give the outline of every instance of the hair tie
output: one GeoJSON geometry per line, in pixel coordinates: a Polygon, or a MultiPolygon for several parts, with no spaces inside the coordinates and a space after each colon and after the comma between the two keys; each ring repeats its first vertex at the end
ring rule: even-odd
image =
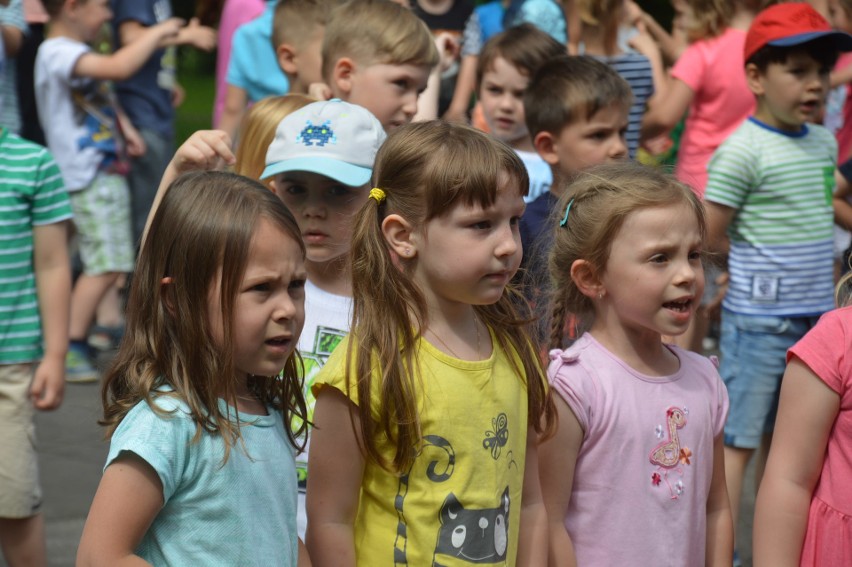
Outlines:
{"type": "Polygon", "coordinates": [[[369,198],[375,199],[380,205],[384,201],[386,197],[386,193],[382,189],[373,187],[369,193],[369,198]]]}
{"type": "Polygon", "coordinates": [[[568,221],[569,214],[574,201],[573,197],[567,204],[564,216],[559,226],[562,227],[566,226],[568,221]]]}

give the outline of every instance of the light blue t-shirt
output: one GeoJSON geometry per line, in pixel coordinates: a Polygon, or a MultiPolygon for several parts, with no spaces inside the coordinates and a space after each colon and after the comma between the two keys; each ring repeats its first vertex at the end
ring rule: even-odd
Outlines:
{"type": "Polygon", "coordinates": [[[285,95],[289,89],[289,84],[286,76],[279,65],[272,41],[272,30],[276,0],[268,0],[266,8],[261,16],[238,27],[232,39],[232,50],[226,78],[228,84],[244,89],[247,93],[249,101],[256,102],[268,96],[285,95]]]}
{"type": "Polygon", "coordinates": [[[196,430],[185,403],[174,398],[159,395],[155,402],[160,409],[172,412],[171,416],[160,416],[144,400],[129,411],[112,436],[107,462],[108,467],[122,452],[129,451],[144,459],[158,474],[163,488],[164,504],[136,550],[137,554],[154,565],[256,566],[296,566],[298,553],[296,522],[297,479],[294,462],[294,451],[287,439],[281,414],[270,409],[267,416],[242,415],[241,433],[245,447],[238,442],[232,449],[228,461],[222,466],[224,445],[218,435],[203,432],[196,443],[191,443],[196,430]]]}
{"type": "Polygon", "coordinates": [[[538,153],[518,150],[516,150],[516,154],[520,157],[527,170],[529,178],[529,190],[527,196],[523,198],[526,203],[530,203],[537,199],[540,195],[548,191],[552,183],[552,171],[550,165],[545,162],[538,153]]]}

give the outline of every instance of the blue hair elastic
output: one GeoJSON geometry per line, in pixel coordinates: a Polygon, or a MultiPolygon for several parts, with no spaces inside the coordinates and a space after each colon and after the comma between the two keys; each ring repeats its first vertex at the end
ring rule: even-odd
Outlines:
{"type": "Polygon", "coordinates": [[[564,228],[567,224],[570,211],[574,201],[573,197],[567,204],[564,216],[559,226],[564,228]]]}

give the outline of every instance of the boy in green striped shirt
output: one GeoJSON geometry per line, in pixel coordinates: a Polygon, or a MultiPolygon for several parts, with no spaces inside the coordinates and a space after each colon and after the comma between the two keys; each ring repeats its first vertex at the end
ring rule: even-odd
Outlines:
{"type": "Polygon", "coordinates": [[[71,272],[68,254],[67,227],[72,212],[58,167],[46,149],[0,128],[0,457],[0,546],[9,565],[46,565],[43,520],[40,513],[41,497],[33,435],[34,410],[53,410],[61,404],[65,379],[65,359],[68,343],[71,272]]]}

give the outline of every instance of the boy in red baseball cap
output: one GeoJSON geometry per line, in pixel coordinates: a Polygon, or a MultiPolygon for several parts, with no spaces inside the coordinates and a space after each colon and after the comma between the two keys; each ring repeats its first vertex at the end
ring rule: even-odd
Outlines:
{"type": "Polygon", "coordinates": [[[728,256],[729,286],[722,305],[720,372],[728,388],[730,408],[725,428],[725,460],[727,487],[736,526],[745,469],[755,449],[772,432],[787,349],[797,342],[825,311],[833,309],[833,195],[837,148],[834,136],[817,124],[829,89],[829,74],[841,51],[852,51],[852,36],[832,29],[829,23],[807,3],[784,3],[769,7],[754,18],[745,40],[744,59],[747,82],[757,101],[756,111],[719,147],[708,165],[708,183],[705,197],[710,247],[728,256]]]}

